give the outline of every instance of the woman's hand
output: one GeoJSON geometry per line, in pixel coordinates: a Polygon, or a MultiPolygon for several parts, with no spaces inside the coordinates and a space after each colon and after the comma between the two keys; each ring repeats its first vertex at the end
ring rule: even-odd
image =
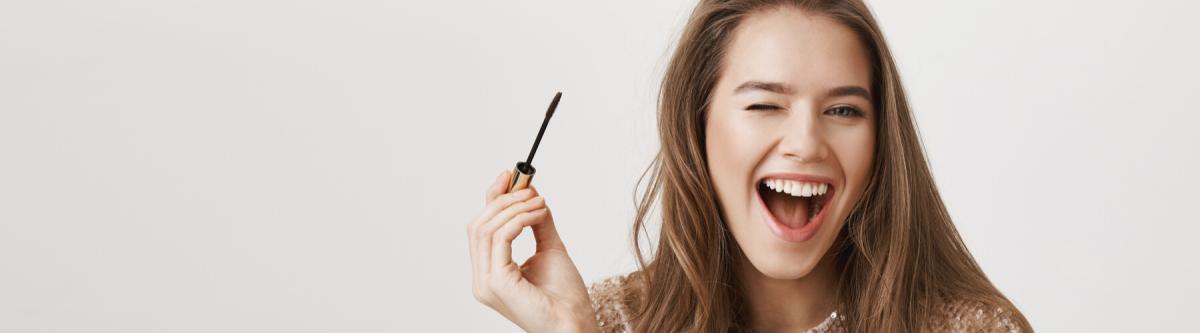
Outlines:
{"type": "Polygon", "coordinates": [[[586,287],[558,234],[545,201],[532,187],[511,193],[505,193],[512,174],[507,171],[498,177],[486,193],[486,205],[480,214],[467,228],[473,272],[473,292],[477,300],[493,309],[528,332],[589,332],[598,330],[586,287]],[[512,260],[512,243],[525,227],[532,227],[537,251],[519,267],[512,260]]]}

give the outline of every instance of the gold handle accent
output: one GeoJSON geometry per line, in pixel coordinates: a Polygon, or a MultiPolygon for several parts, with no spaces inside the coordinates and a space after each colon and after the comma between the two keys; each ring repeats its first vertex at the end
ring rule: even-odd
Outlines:
{"type": "Polygon", "coordinates": [[[530,184],[536,169],[524,162],[518,162],[513,171],[513,178],[507,192],[510,193],[514,191],[518,191],[529,187],[530,184]]]}

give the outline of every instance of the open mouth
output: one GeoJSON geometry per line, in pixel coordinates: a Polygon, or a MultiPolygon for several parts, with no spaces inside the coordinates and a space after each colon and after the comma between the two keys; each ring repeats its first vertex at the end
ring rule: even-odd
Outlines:
{"type": "Polygon", "coordinates": [[[765,206],[776,222],[789,229],[799,229],[819,221],[834,190],[831,184],[818,181],[803,181],[791,179],[773,178],[767,178],[758,182],[757,191],[765,206]]]}

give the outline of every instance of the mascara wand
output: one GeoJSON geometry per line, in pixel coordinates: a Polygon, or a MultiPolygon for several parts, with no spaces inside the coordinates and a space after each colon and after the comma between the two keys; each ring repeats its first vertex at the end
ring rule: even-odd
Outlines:
{"type": "Polygon", "coordinates": [[[533,159],[539,146],[549,121],[554,113],[562,96],[562,92],[557,92],[550,104],[528,157],[524,162],[518,162],[514,170],[512,180],[509,187],[508,192],[524,189],[528,187],[536,170],[532,164],[533,159]]]}

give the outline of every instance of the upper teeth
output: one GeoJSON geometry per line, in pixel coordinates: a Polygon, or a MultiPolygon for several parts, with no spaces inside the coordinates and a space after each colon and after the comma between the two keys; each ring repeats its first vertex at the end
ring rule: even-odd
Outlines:
{"type": "Polygon", "coordinates": [[[778,192],[786,193],[794,196],[811,197],[825,194],[828,188],[828,184],[820,183],[814,183],[783,179],[768,179],[763,181],[767,187],[778,192]]]}

